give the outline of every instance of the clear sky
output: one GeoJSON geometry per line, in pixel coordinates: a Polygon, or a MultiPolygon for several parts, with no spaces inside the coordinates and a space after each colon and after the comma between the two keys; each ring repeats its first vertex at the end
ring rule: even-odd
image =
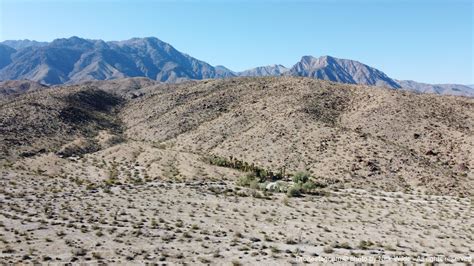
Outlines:
{"type": "Polygon", "coordinates": [[[29,39],[49,41],[59,37],[79,36],[85,38],[111,40],[121,40],[136,37],[154,36],[172,45],[179,50],[214,65],[223,65],[233,70],[238,71],[257,66],[279,63],[290,67],[304,55],[320,56],[325,55],[356,60],[377,68],[394,78],[416,80],[421,82],[474,84],[473,56],[474,52],[473,21],[473,0],[348,0],[280,1],[276,0],[258,1],[216,1],[178,1],[62,0],[0,0],[0,40],[15,39],[29,39]]]}

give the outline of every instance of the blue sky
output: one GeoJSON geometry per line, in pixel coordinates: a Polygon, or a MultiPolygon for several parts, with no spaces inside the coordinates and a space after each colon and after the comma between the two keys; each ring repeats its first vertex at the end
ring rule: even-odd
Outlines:
{"type": "Polygon", "coordinates": [[[133,37],[155,36],[172,45],[179,50],[214,65],[220,64],[237,71],[257,66],[279,63],[290,67],[304,55],[322,56],[326,55],[357,60],[384,71],[389,77],[435,83],[453,83],[474,84],[473,56],[474,52],[473,21],[473,1],[469,0],[378,0],[350,0],[280,1],[276,0],[258,1],[178,1],[62,0],[0,0],[0,40],[13,39],[29,39],[49,41],[59,37],[77,36],[86,38],[110,40],[121,40],[133,37]]]}

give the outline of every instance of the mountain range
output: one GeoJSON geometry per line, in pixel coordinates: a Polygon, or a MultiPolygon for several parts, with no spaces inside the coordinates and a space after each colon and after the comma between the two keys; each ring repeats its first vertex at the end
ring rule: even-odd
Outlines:
{"type": "Polygon", "coordinates": [[[134,38],[123,41],[114,41],[92,40],[75,37],[58,39],[51,42],[40,42],[28,40],[6,41],[0,43],[0,81],[15,80],[32,80],[46,85],[73,84],[96,80],[107,80],[132,77],[144,77],[154,80],[167,83],[175,83],[187,80],[193,80],[247,76],[255,77],[266,76],[294,76],[309,77],[343,83],[386,87],[394,89],[403,89],[423,93],[443,94],[474,97],[474,89],[468,86],[455,84],[429,84],[403,80],[398,80],[391,78],[381,71],[357,61],[326,56],[319,57],[303,56],[300,61],[290,68],[278,64],[258,67],[240,72],[235,72],[223,66],[213,66],[179,51],[169,44],[154,37],[140,38],[134,38]]]}

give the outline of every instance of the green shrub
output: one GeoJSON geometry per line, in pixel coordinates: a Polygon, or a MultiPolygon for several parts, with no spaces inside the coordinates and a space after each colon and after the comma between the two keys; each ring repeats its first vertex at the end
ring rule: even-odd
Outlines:
{"type": "Polygon", "coordinates": [[[306,181],[303,185],[302,183],[302,189],[304,193],[309,193],[313,191],[317,187],[315,183],[313,181],[309,180],[310,181],[306,181]]]}
{"type": "Polygon", "coordinates": [[[211,164],[223,167],[227,167],[229,164],[229,163],[225,158],[214,156],[216,157],[211,157],[209,160],[209,161],[211,164]]]}
{"type": "Polygon", "coordinates": [[[292,178],[293,182],[301,184],[305,183],[309,180],[310,176],[309,173],[305,172],[297,172],[292,178]]]}
{"type": "Polygon", "coordinates": [[[294,184],[294,185],[288,188],[287,192],[287,196],[290,197],[297,197],[301,196],[301,185],[297,184],[294,184]]]}
{"type": "Polygon", "coordinates": [[[238,186],[249,187],[252,185],[255,186],[259,186],[255,184],[258,183],[256,176],[252,174],[248,174],[246,175],[241,177],[237,180],[237,184],[238,186]]]}
{"type": "Polygon", "coordinates": [[[267,171],[267,170],[256,167],[255,166],[255,170],[254,168],[253,171],[254,175],[260,179],[261,180],[265,180],[269,175],[269,171],[267,171]]]}

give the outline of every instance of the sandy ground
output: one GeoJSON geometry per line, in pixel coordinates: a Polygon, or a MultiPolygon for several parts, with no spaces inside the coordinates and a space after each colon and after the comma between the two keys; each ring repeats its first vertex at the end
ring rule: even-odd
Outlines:
{"type": "Polygon", "coordinates": [[[328,195],[291,198],[279,193],[265,195],[261,192],[235,186],[232,181],[181,181],[155,180],[140,184],[114,185],[111,189],[91,188],[65,178],[53,178],[43,175],[35,176],[4,170],[0,182],[1,223],[0,230],[0,263],[62,263],[69,262],[141,264],[149,261],[169,264],[264,265],[301,263],[305,260],[318,262],[344,258],[366,260],[386,258],[386,262],[395,263],[395,258],[415,260],[422,258],[431,259],[436,255],[440,259],[461,263],[463,259],[469,260],[474,251],[473,226],[474,216],[472,199],[447,196],[431,196],[375,191],[353,190],[329,191],[328,195]]]}

